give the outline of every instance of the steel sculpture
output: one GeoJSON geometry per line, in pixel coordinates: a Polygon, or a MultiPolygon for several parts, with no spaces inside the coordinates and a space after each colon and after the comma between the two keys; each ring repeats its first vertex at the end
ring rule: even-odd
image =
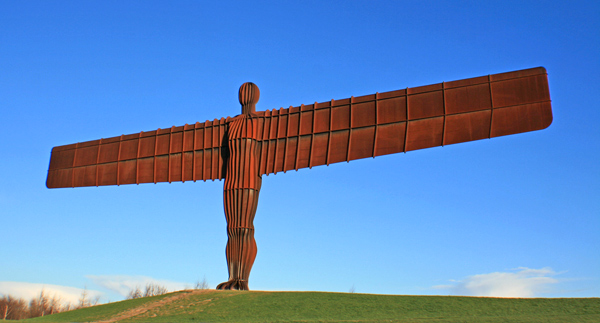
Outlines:
{"type": "Polygon", "coordinates": [[[552,114],[546,70],[540,67],[530,69],[485,76],[339,100],[264,111],[254,111],[259,98],[259,88],[251,83],[244,83],[238,92],[243,114],[210,121],[56,147],[52,149],[47,181],[47,188],[75,187],[225,179],[223,196],[228,238],[226,253],[230,279],[216,288],[248,290],[248,278],[257,253],[253,224],[263,175],[358,159],[477,140],[543,129],[552,123],[552,114]]]}

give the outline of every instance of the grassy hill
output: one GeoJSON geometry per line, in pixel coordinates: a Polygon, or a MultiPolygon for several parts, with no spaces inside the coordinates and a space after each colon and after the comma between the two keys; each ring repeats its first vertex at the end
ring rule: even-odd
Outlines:
{"type": "Polygon", "coordinates": [[[177,292],[159,296],[130,300],[107,304],[21,321],[22,322],[151,322],[600,322],[600,298],[528,299],[516,299],[438,296],[406,296],[359,294],[312,292],[283,292],[194,290],[177,292]]]}

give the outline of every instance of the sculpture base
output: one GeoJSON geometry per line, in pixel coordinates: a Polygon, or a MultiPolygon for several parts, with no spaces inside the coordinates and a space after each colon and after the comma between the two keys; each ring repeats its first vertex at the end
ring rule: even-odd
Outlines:
{"type": "Polygon", "coordinates": [[[219,290],[249,290],[248,286],[248,282],[244,280],[229,280],[229,281],[219,284],[216,289],[219,290]]]}

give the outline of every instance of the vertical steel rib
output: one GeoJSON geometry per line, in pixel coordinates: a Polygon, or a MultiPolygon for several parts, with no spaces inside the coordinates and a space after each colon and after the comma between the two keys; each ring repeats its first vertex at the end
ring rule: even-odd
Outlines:
{"type": "Polygon", "coordinates": [[[266,110],[262,119],[262,131],[261,142],[259,170],[262,173],[267,173],[267,166],[269,159],[268,148],[269,150],[269,137],[267,131],[270,130],[267,126],[267,122],[269,122],[269,128],[270,126],[270,119],[269,115],[268,110],[266,110]]]}
{"type": "Polygon", "coordinates": [[[326,165],[329,166],[330,162],[330,155],[332,135],[332,112],[334,103],[334,99],[332,99],[330,104],[329,111],[329,127],[327,148],[326,157],[326,165]]]}
{"type": "Polygon", "coordinates": [[[290,120],[290,116],[289,111],[291,110],[287,110],[287,119],[285,140],[284,155],[283,153],[282,169],[285,174],[286,172],[287,154],[288,150],[289,140],[289,136],[290,120]]]}
{"type": "Polygon", "coordinates": [[[223,131],[224,118],[221,118],[219,121],[218,142],[218,154],[217,159],[218,157],[218,165],[217,169],[218,175],[219,180],[222,179],[222,152],[222,143],[221,141],[223,136],[224,130],[223,131]]]}
{"type": "Polygon", "coordinates": [[[136,158],[136,184],[139,185],[139,164],[140,154],[141,140],[143,132],[144,131],[141,131],[138,136],[138,140],[136,158]]]}
{"type": "Polygon", "coordinates": [[[117,186],[121,185],[120,184],[120,164],[121,154],[121,150],[123,139],[123,133],[120,137],[118,150],[117,163],[117,186]]]}
{"type": "MultiPolygon", "coordinates": [[[[273,157],[273,159],[270,158],[271,144],[271,129],[273,122],[273,115],[272,111],[267,110],[267,111],[269,115],[269,124],[268,128],[265,124],[266,137],[267,149],[265,165],[265,173],[270,173],[268,172],[269,166],[269,161],[273,161],[273,163],[275,162],[273,157]]],[[[265,140],[262,141],[265,142],[265,140]]]]}
{"type": "Polygon", "coordinates": [[[445,82],[442,82],[442,90],[443,110],[443,120],[442,139],[441,146],[444,146],[445,144],[446,120],[447,120],[446,115],[447,117],[446,104],[446,100],[445,93],[446,91],[445,86],[445,82]]]}
{"type": "Polygon", "coordinates": [[[311,147],[309,153],[309,169],[311,169],[313,165],[313,158],[314,152],[313,154],[314,149],[315,131],[316,114],[317,102],[315,101],[314,105],[313,103],[312,120],[311,139],[311,147]]]}
{"type": "Polygon", "coordinates": [[[154,154],[153,171],[153,181],[156,185],[157,181],[156,175],[157,165],[157,155],[158,139],[158,135],[161,129],[162,128],[158,128],[155,133],[155,142],[153,156],[154,154]]]}
{"type": "MultiPolygon", "coordinates": [[[[203,181],[206,181],[207,177],[206,178],[207,153],[206,153],[209,148],[211,148],[211,146],[207,144],[207,139],[208,120],[206,120],[204,124],[204,130],[203,135],[204,133],[203,142],[204,142],[203,149],[203,164],[202,171],[203,181]]],[[[212,153],[212,148],[211,150],[211,155],[212,153]]]]}
{"type": "Polygon", "coordinates": [[[349,162],[350,160],[350,153],[352,138],[352,127],[353,115],[352,110],[354,98],[354,96],[351,96],[350,100],[349,111],[350,116],[349,117],[349,127],[348,140],[346,156],[346,161],[349,162]]]}
{"type": "Polygon", "coordinates": [[[493,117],[494,113],[493,95],[492,86],[491,75],[488,75],[488,83],[490,98],[490,122],[488,138],[491,138],[492,136],[493,117]]]}
{"type": "Polygon", "coordinates": [[[296,151],[296,155],[294,167],[297,172],[298,170],[298,166],[300,150],[301,130],[302,111],[304,107],[304,104],[302,104],[299,109],[298,116],[297,138],[296,151]]]}
{"type": "Polygon", "coordinates": [[[192,141],[192,178],[193,182],[196,182],[196,134],[197,130],[198,122],[196,122],[193,129],[192,134],[193,132],[192,141]]]}
{"type": "Polygon", "coordinates": [[[202,149],[201,147],[202,154],[201,161],[202,159],[201,168],[201,178],[204,182],[205,181],[205,177],[206,153],[206,122],[205,122],[203,127],[202,128],[202,136],[203,134],[202,143],[202,149]]]}
{"type": "Polygon", "coordinates": [[[275,136],[275,147],[274,156],[273,169],[273,173],[276,174],[277,174],[277,166],[276,168],[278,156],[277,155],[279,148],[279,135],[280,137],[279,131],[281,119],[281,115],[279,110],[278,112],[277,123],[276,127],[275,136]]]}
{"type": "Polygon", "coordinates": [[[372,157],[374,158],[376,154],[377,142],[378,126],[379,128],[378,121],[378,92],[376,92],[375,95],[374,107],[375,113],[374,111],[375,117],[375,129],[374,133],[373,146],[372,157]]]}
{"type": "Polygon", "coordinates": [[[403,152],[406,153],[407,149],[408,138],[409,118],[409,97],[408,93],[409,88],[407,87],[405,91],[405,98],[406,105],[405,103],[406,111],[406,121],[405,132],[404,143],[403,152]]]}
{"type": "Polygon", "coordinates": [[[74,188],[75,186],[75,176],[74,176],[76,161],[77,153],[79,144],[78,142],[75,146],[74,152],[73,159],[71,166],[71,187],[74,188]]]}
{"type": "Polygon", "coordinates": [[[185,136],[187,123],[183,126],[182,133],[182,138],[181,157],[181,172],[180,170],[181,176],[181,180],[184,184],[185,182],[185,166],[184,162],[185,158],[185,136]]]}
{"type": "Polygon", "coordinates": [[[99,177],[98,179],[99,174],[99,170],[100,164],[99,166],[100,154],[100,150],[102,143],[102,137],[99,141],[98,146],[97,157],[96,161],[95,186],[98,187],[99,185],[99,177]]]}
{"type": "Polygon", "coordinates": [[[211,133],[211,141],[210,145],[211,149],[211,157],[210,178],[213,182],[214,180],[215,156],[215,149],[214,145],[215,137],[215,130],[216,126],[215,123],[216,119],[215,118],[212,122],[211,133]]]}
{"type": "Polygon", "coordinates": [[[168,166],[167,170],[168,178],[168,183],[171,183],[171,170],[172,144],[172,134],[174,127],[173,125],[170,129],[169,136],[169,145],[167,158],[168,166]]]}

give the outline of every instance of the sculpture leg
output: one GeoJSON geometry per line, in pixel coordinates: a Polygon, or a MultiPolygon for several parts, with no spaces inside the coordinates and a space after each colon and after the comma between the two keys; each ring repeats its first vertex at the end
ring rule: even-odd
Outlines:
{"type": "Polygon", "coordinates": [[[216,289],[227,289],[248,290],[248,278],[257,253],[256,243],[254,237],[254,229],[253,222],[258,202],[259,190],[251,189],[230,189],[224,191],[224,203],[227,226],[228,241],[226,249],[227,262],[229,273],[229,280],[218,285],[216,289]]]}

